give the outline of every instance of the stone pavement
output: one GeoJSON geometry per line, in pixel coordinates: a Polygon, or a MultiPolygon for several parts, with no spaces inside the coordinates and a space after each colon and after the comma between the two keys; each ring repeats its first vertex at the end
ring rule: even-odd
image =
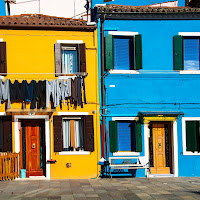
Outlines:
{"type": "Polygon", "coordinates": [[[9,199],[50,199],[55,200],[60,199],[64,200],[99,199],[107,200],[108,199],[113,199],[117,200],[126,199],[130,200],[147,199],[156,199],[160,200],[167,199],[186,199],[190,200],[195,199],[200,199],[200,178],[152,178],[148,180],[144,178],[124,178],[102,179],[98,179],[80,180],[36,180],[14,181],[0,181],[0,199],[6,200],[9,199]]]}

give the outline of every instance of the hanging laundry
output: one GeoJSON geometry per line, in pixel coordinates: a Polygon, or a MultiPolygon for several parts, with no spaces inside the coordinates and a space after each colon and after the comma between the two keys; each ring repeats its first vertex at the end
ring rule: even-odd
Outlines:
{"type": "Polygon", "coordinates": [[[15,82],[13,84],[10,82],[9,81],[10,96],[10,100],[23,100],[21,101],[25,100],[26,96],[26,85],[27,81],[23,80],[22,83],[19,83],[16,79],[15,82]]]}
{"type": "Polygon", "coordinates": [[[82,101],[81,87],[82,87],[81,84],[81,79],[79,76],[77,79],[77,86],[78,84],[77,88],[78,100],[78,105],[80,106],[82,102],[81,99],[82,101]]]}
{"type": "Polygon", "coordinates": [[[60,93],[59,80],[57,79],[58,80],[54,80],[50,82],[51,81],[46,80],[46,107],[49,108],[49,106],[50,96],[52,95],[54,106],[54,107],[58,107],[59,105],[60,93]]]}
{"type": "Polygon", "coordinates": [[[62,100],[64,105],[65,105],[65,98],[67,98],[71,96],[71,77],[69,80],[68,78],[66,83],[66,81],[67,80],[62,79],[60,85],[61,99],[62,100]]]}
{"type": "Polygon", "coordinates": [[[35,79],[34,81],[33,79],[28,85],[27,80],[25,85],[26,87],[26,91],[25,106],[26,109],[26,103],[27,101],[30,102],[32,101],[33,105],[33,109],[37,108],[36,107],[35,93],[34,91],[36,83],[35,79]]]}
{"type": "Polygon", "coordinates": [[[8,108],[11,108],[10,95],[9,83],[10,83],[9,79],[6,79],[4,83],[1,78],[0,80],[0,105],[1,107],[1,102],[2,100],[5,101],[7,100],[8,102],[8,108]]]}
{"type": "Polygon", "coordinates": [[[85,85],[85,77],[83,76],[81,80],[81,87],[83,87],[83,91],[84,95],[83,94],[84,98],[84,103],[87,104],[86,99],[85,85]]]}
{"type": "Polygon", "coordinates": [[[40,81],[42,80],[38,81],[39,82],[35,84],[35,88],[34,93],[35,99],[38,103],[38,105],[39,103],[38,108],[44,108],[45,106],[44,107],[44,102],[46,102],[46,81],[40,81]]]}
{"type": "Polygon", "coordinates": [[[76,77],[74,80],[72,78],[71,83],[71,93],[70,104],[75,104],[76,107],[78,100],[78,81],[76,77]]]}

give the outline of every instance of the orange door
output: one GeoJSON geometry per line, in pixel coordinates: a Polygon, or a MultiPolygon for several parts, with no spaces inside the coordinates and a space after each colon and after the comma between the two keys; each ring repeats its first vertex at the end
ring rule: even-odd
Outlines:
{"type": "Polygon", "coordinates": [[[43,171],[44,170],[40,169],[40,136],[39,127],[39,123],[35,122],[28,122],[25,129],[26,131],[26,177],[33,176],[41,176],[43,175],[43,171]]]}
{"type": "Polygon", "coordinates": [[[153,163],[154,167],[151,168],[151,173],[154,174],[170,174],[170,167],[166,167],[166,163],[165,148],[165,127],[164,123],[153,123],[152,126],[153,145],[153,163]]]}

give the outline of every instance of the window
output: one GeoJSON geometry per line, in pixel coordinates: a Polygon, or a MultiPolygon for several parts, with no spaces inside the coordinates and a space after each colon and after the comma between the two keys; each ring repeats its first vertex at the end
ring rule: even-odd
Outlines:
{"type": "Polygon", "coordinates": [[[66,151],[80,150],[84,150],[83,147],[83,120],[80,118],[76,118],[74,119],[63,119],[62,123],[63,127],[63,150],[66,151]]]}
{"type": "Polygon", "coordinates": [[[0,152],[12,152],[12,116],[2,116],[4,117],[0,117],[0,152]]]}
{"type": "Polygon", "coordinates": [[[141,127],[141,123],[134,121],[111,121],[109,122],[110,142],[110,152],[142,152],[142,144],[141,127]]]}
{"type": "Polygon", "coordinates": [[[86,60],[85,47],[85,43],[79,44],[66,44],[56,43],[54,49],[55,47],[55,70],[56,76],[64,75],[66,74],[70,74],[85,73],[86,71],[86,60]]]}
{"type": "Polygon", "coordinates": [[[137,70],[142,69],[142,44],[141,35],[128,36],[124,36],[107,34],[105,38],[105,48],[106,68],[107,70],[111,69],[118,70],[137,70]]]}
{"type": "Polygon", "coordinates": [[[91,115],[86,115],[88,116],[72,117],[74,116],[69,117],[55,116],[53,117],[54,135],[54,152],[71,151],[94,151],[94,135],[93,120],[93,116],[91,115]]]}
{"type": "Polygon", "coordinates": [[[174,69],[177,70],[200,70],[200,38],[195,36],[191,37],[192,36],[185,36],[177,35],[179,36],[174,36],[174,69]]]}
{"type": "Polygon", "coordinates": [[[0,42],[0,73],[4,73],[3,74],[1,74],[5,76],[7,72],[7,62],[6,47],[6,42],[0,42]]]}
{"type": "Polygon", "coordinates": [[[200,152],[200,121],[187,121],[185,122],[186,138],[186,151],[196,152],[200,152]]]}

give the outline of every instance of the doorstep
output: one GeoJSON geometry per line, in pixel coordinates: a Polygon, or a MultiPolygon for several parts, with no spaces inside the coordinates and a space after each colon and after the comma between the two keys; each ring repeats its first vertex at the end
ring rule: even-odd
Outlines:
{"type": "Polygon", "coordinates": [[[170,177],[168,178],[172,177],[171,178],[176,176],[173,174],[151,174],[150,173],[149,178],[165,178],[170,177]]]}
{"type": "Polygon", "coordinates": [[[28,178],[17,178],[14,180],[18,181],[31,180],[48,180],[48,178],[44,176],[31,176],[28,178]]]}

